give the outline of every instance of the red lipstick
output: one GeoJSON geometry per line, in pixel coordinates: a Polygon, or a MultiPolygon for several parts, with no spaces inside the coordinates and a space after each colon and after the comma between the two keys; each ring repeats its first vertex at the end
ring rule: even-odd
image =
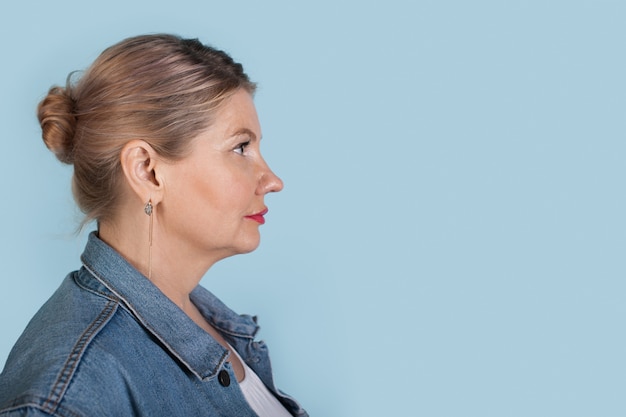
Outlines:
{"type": "Polygon", "coordinates": [[[258,213],[252,215],[246,216],[245,217],[247,218],[255,221],[262,225],[263,224],[265,223],[264,215],[268,212],[268,209],[266,207],[265,209],[258,213]]]}

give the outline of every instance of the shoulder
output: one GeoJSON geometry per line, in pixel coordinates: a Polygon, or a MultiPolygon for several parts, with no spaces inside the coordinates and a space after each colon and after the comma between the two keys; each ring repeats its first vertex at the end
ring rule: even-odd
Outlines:
{"type": "Polygon", "coordinates": [[[121,345],[115,334],[130,326],[137,326],[131,316],[121,308],[120,302],[109,294],[82,287],[78,278],[79,273],[75,272],[68,275],[60,287],[33,318],[15,345],[0,376],[0,416],[35,416],[42,415],[75,417],[85,415],[75,410],[82,410],[81,403],[75,407],[67,399],[75,394],[78,389],[82,392],[76,398],[88,398],[92,404],[87,410],[93,410],[93,404],[97,403],[91,395],[101,395],[115,390],[110,388],[121,384],[105,384],[107,379],[119,378],[122,372],[114,356],[105,354],[110,346],[121,345]]]}

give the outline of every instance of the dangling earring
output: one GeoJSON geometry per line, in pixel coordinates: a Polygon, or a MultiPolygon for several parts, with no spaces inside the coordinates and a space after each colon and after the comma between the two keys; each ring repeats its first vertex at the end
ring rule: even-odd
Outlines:
{"type": "Polygon", "coordinates": [[[144,212],[149,216],[151,216],[153,209],[153,207],[150,199],[146,204],[144,208],[144,212]]]}
{"type": "Polygon", "coordinates": [[[148,278],[151,279],[152,267],[152,246],[153,224],[153,206],[150,199],[144,207],[144,211],[149,217],[149,253],[148,278]]]}

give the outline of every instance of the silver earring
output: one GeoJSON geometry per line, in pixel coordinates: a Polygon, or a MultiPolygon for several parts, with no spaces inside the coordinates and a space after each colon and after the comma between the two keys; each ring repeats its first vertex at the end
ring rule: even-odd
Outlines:
{"type": "Polygon", "coordinates": [[[149,224],[149,234],[148,238],[149,242],[148,255],[148,278],[151,279],[152,271],[152,250],[153,228],[153,220],[154,216],[152,216],[153,212],[153,206],[150,199],[144,207],[144,212],[148,215],[150,219],[149,224]]]}
{"type": "Polygon", "coordinates": [[[145,211],[146,215],[151,216],[153,211],[153,207],[151,201],[152,200],[149,200],[144,207],[144,213],[145,211]]]}

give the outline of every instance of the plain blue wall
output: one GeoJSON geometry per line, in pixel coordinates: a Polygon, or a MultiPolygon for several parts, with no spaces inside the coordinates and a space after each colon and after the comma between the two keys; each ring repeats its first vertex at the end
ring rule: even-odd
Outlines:
{"type": "Polygon", "coordinates": [[[624,196],[626,109],[626,3],[619,1],[260,1],[214,2],[206,0],[93,2],[59,0],[6,2],[0,7],[0,90],[2,215],[0,219],[0,259],[3,271],[0,289],[0,363],[30,318],[70,270],[77,269],[85,235],[74,236],[79,217],[70,193],[71,168],[59,164],[43,145],[33,112],[51,84],[63,83],[68,72],[87,67],[103,48],[131,35],[168,31],[201,39],[229,51],[260,85],[257,104],[264,133],[264,152],[269,163],[285,182],[285,191],[267,198],[270,212],[259,251],[217,264],[202,282],[238,311],[259,314],[263,338],[270,344],[279,384],[317,416],[626,416],[625,258],[626,248],[626,200],[624,196]]]}

